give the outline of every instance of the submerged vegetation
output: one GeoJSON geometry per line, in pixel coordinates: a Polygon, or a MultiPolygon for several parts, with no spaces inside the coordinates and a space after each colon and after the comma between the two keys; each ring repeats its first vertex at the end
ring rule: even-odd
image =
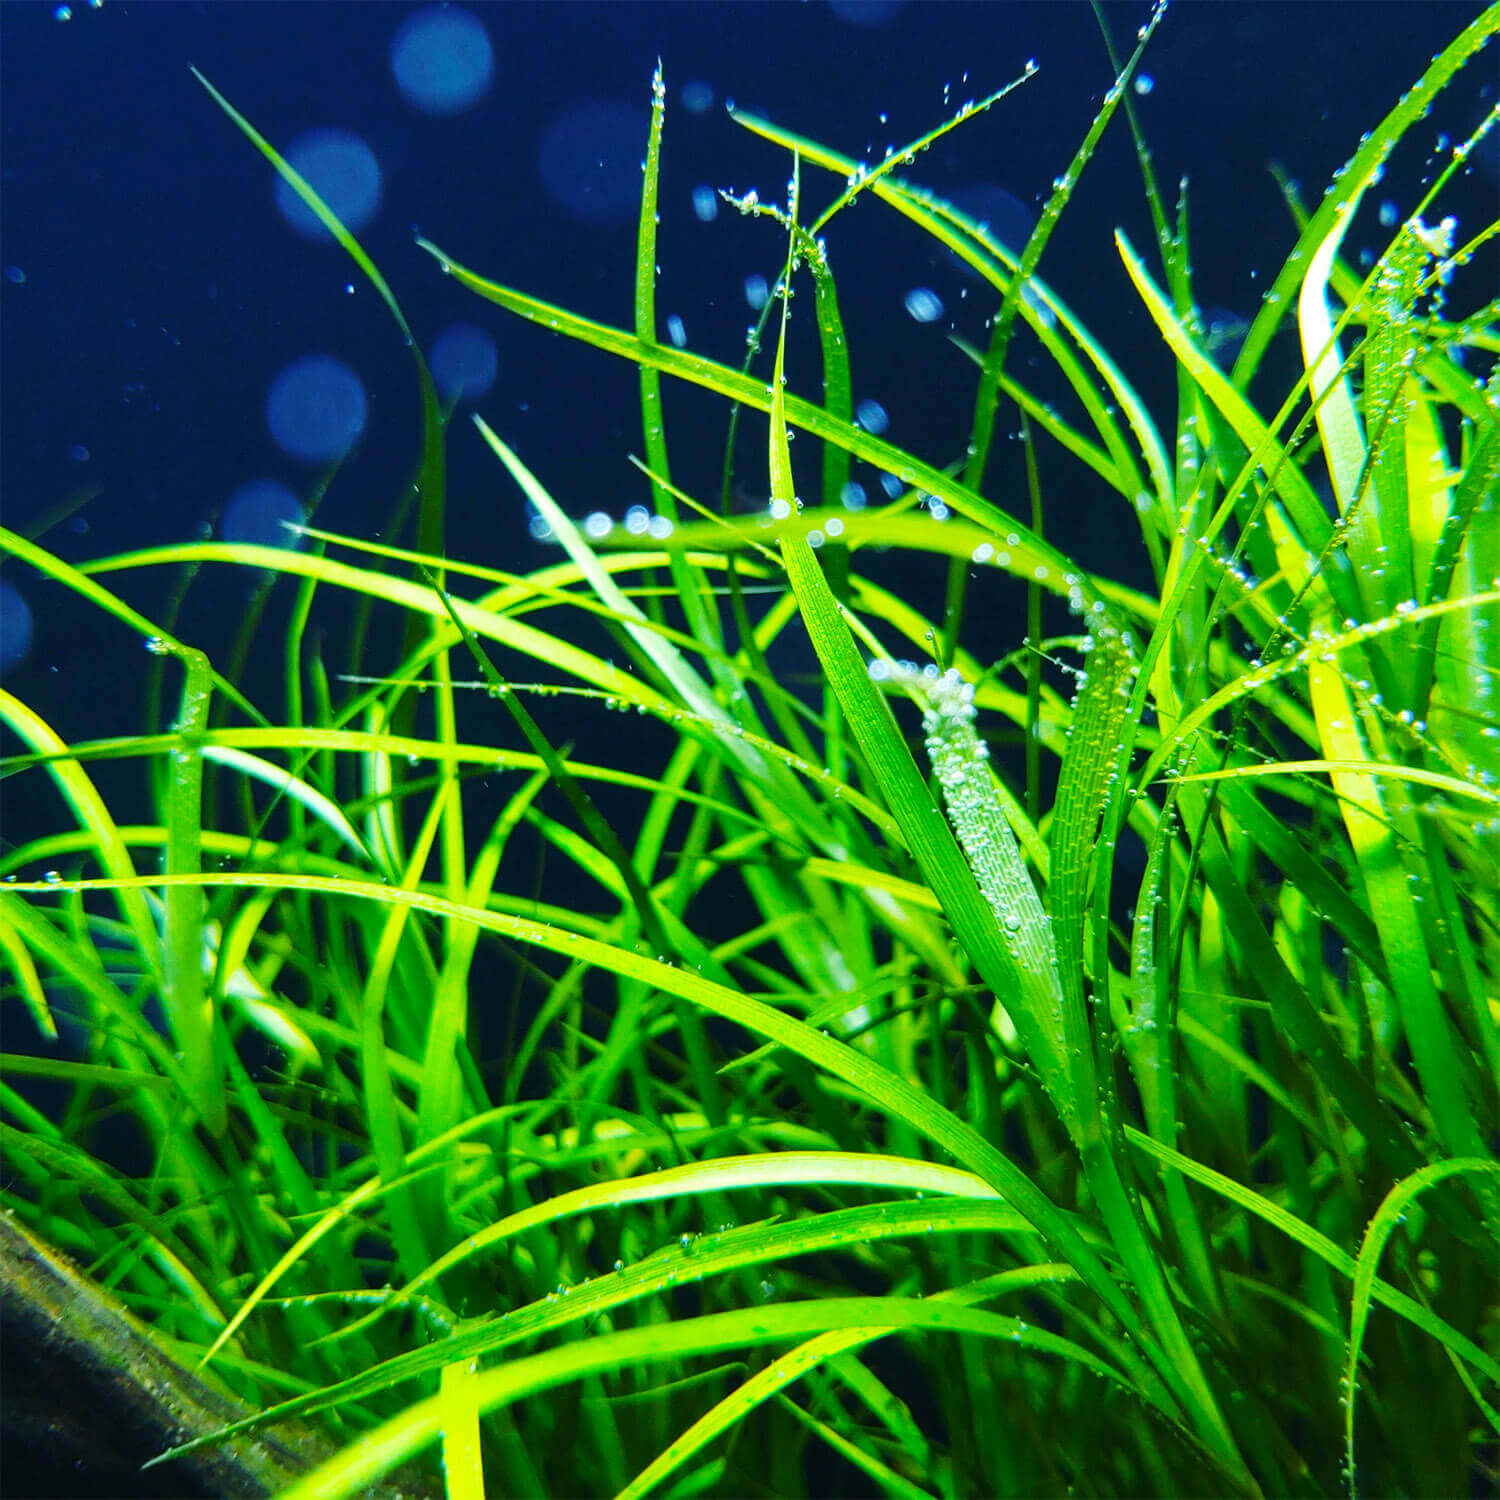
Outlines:
{"type": "MultiPolygon", "coordinates": [[[[332,1498],[388,1482],[454,1494],[1459,1494],[1496,1479],[1500,1363],[1500,389],[1496,303],[1454,314],[1466,264],[1500,229],[1445,219],[1444,195],[1475,142],[1462,142],[1362,273],[1342,253],[1349,225],[1400,140],[1500,26],[1493,7],[1458,36],[1364,139],[1316,207],[1287,194],[1293,246],[1229,362],[1196,307],[1186,207],[1160,192],[1127,88],[1153,19],[1021,251],[917,184],[924,149],[1011,91],[985,98],[874,168],[744,114],[792,163],[787,203],[737,202],[786,242],[785,271],[741,370],[663,340],[655,308],[656,206],[665,94],[657,77],[639,220],[633,327],[610,328],[491,281],[432,244],[440,268],[495,305],[631,363],[640,373],[643,473],[660,526],[603,546],[483,420],[480,432],[564,554],[523,577],[466,556],[444,529],[445,412],[417,348],[424,444],[407,549],[306,529],[300,550],[198,541],[71,566],[9,531],[6,551],[139,632],[155,654],[153,732],[76,745],[7,693],[6,795],[54,795],[68,822],[0,857],[0,937],[10,1038],[24,1006],[42,1041],[4,1056],[5,1206],[248,1414],[177,1453],[307,1426],[331,1439],[285,1493],[332,1498]],[[905,453],[860,424],[825,225],[860,197],[907,218],[994,288],[963,454],[905,453]],[[1156,240],[1116,251],[1176,368],[1175,412],[1166,426],[1037,269],[1104,130],[1134,136],[1156,240]],[[272,712],[241,690],[246,646],[217,662],[113,591],[141,569],[177,577],[173,601],[232,567],[291,594],[282,703],[272,712]],[[1111,490],[1152,571],[1151,593],[1081,567],[1045,528],[1044,445],[1111,490]],[[721,396],[729,425],[722,496],[705,504],[671,477],[673,383],[721,396]],[[1026,593],[1030,636],[998,647],[965,627],[970,591],[987,577],[1026,593]],[[1021,423],[1030,480],[1026,518],[982,493],[999,421],[1021,423]],[[118,822],[91,771],[119,757],[150,765],[155,820],[118,822]],[[866,563],[896,550],[947,574],[943,612],[928,618],[866,563]],[[307,621],[325,592],[361,601],[349,652],[332,666],[307,621]],[[765,445],[760,514],[733,507],[737,425],[765,445]],[[604,706],[640,721],[652,769],[613,764],[604,706]],[[777,639],[804,630],[821,669],[812,688],[777,674],[777,639]],[[1284,327],[1300,346],[1300,379],[1267,395],[1266,352],[1284,327]],[[846,506],[853,463],[895,478],[890,504],[846,506]],[[1008,356],[1024,342],[1072,395],[1052,403],[1008,356]],[[788,367],[791,316],[814,324],[821,368],[788,367]],[[523,838],[555,871],[541,895],[505,856],[523,838]]],[[[213,87],[212,97],[336,236],[407,331],[395,297],[355,239],[213,87]]]]}

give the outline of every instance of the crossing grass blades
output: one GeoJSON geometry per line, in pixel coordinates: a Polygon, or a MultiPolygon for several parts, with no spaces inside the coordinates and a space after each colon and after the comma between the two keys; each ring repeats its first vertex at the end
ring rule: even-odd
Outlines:
{"type": "MultiPolygon", "coordinates": [[[[306,1431],[322,1445],[257,1482],[307,1500],[382,1487],[452,1495],[858,1493],[894,1495],[1463,1493],[1496,1479],[1500,1217],[1500,347],[1495,302],[1456,316],[1464,268],[1500,227],[1445,220],[1445,194],[1475,141],[1464,142],[1361,272],[1343,254],[1345,231],[1399,141],[1500,26],[1492,7],[1436,57],[1311,207],[1287,190],[1290,249],[1228,370],[1215,361],[1195,305],[1185,205],[1162,195],[1131,107],[1132,55],[1019,257],[919,183],[923,150],[1012,92],[1003,88],[873,168],[747,114],[738,123],[788,152],[788,202],[742,202],[745,232],[784,244],[785,269],[744,367],[731,369],[659,337],[654,245],[665,88],[655,79],[629,328],[604,326],[487,279],[454,245],[427,246],[444,272],[506,311],[627,362],[640,374],[642,475],[663,533],[597,543],[498,430],[476,418],[498,468],[550,527],[560,560],[518,577],[444,533],[445,413],[414,341],[424,443],[408,550],[309,530],[299,551],[200,540],[72,566],[12,532],[6,551],[152,643],[151,731],[75,745],[9,694],[6,794],[55,798],[57,830],[0,858],[0,934],[9,1022],[2,1131],[11,1224],[72,1261],[176,1370],[235,1404],[168,1441],[184,1462],[306,1431]],[[996,309],[973,359],[973,429],[961,455],[905,453],[860,426],[825,227],[859,198],[907,219],[983,278],[996,309]],[[1100,251],[1160,337],[1151,350],[1103,349],[1037,270],[1105,129],[1134,138],[1155,239],[1100,251]],[[1111,491],[1156,580],[1150,593],[1083,569],[1043,526],[1050,502],[1034,461],[1025,518],[981,492],[1001,422],[1111,491]],[[175,600],[230,568],[289,595],[283,702],[257,705],[240,688],[248,642],[217,662],[115,593],[146,569],[175,600]],[[721,397],[728,430],[764,435],[763,512],[694,496],[672,482],[673,389],[685,382],[721,397]],[[975,590],[1025,592],[1030,641],[979,642],[964,622],[975,590]],[[149,768],[155,816],[122,822],[94,784],[100,763],[125,757],[149,768]],[[881,550],[947,579],[945,611],[929,619],[866,565],[881,550]],[[652,722],[661,759],[649,773],[611,765],[608,708],[652,722]],[[306,626],[316,596],[352,595],[364,624],[336,663],[306,626]],[[1165,348],[1176,366],[1176,413],[1162,427],[1128,372],[1165,348]],[[767,657],[790,629],[805,629],[822,671],[813,691],[778,679],[767,657]],[[1248,394],[1279,331],[1300,348],[1301,377],[1270,402],[1248,394]],[[150,1171],[130,1176],[109,1158],[106,1124],[125,1115],[149,1147],[150,1171]],[[578,901],[547,904],[504,856],[539,850],[578,901]],[[841,504],[856,464],[900,479],[899,497],[856,512],[841,504]],[[1074,397],[1064,414],[1007,355],[1025,344],[1074,397]],[[821,368],[787,367],[789,315],[815,322],[821,368]],[[55,1118],[27,1101],[37,1078],[66,1096],[55,1118]],[[1002,775],[986,749],[1024,746],[1002,775]]],[[[363,249],[208,79],[211,98],[319,215],[407,331],[397,300],[363,249]]]]}

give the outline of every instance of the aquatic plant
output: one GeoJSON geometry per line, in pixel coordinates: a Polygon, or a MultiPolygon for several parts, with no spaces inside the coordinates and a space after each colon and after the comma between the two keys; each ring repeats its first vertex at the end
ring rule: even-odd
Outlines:
{"type": "MultiPolygon", "coordinates": [[[[1350,221],[1400,139],[1500,26],[1493,7],[1462,32],[1368,135],[1314,209],[1287,193],[1296,239],[1226,371],[1196,310],[1184,202],[1168,208],[1131,109],[1131,56],[1022,250],[915,183],[923,150],[1010,91],[984,98],[874,168],[746,114],[740,123],[790,153],[787,203],[737,202],[785,242],[785,268],[743,369],[664,341],[655,312],[656,208],[665,90],[655,79],[630,328],[607,327],[490,280],[432,244],[441,270],[509,312],[627,361],[640,373],[644,473],[660,525],[606,545],[485,421],[478,429],[566,558],[523,576],[454,553],[443,524],[446,412],[391,290],[350,232],[227,99],[208,91],[356,261],[408,339],[419,373],[424,441],[411,548],[305,530],[303,550],[196,541],[71,566],[9,531],[6,550],[143,635],[177,715],[156,733],[74,745],[8,694],[9,788],[48,778],[74,821],[0,858],[0,952],[44,1045],[5,1056],[5,1201],[44,1261],[53,1246],[87,1270],[124,1350],[153,1349],[158,1391],[199,1372],[228,1400],[168,1439],[182,1459],[247,1451],[258,1482],[303,1497],[437,1486],[436,1453],[446,1493],[1168,1494],[1458,1493],[1495,1471],[1500,1078],[1500,426],[1495,303],[1452,316],[1447,288],[1500,222],[1457,233],[1442,198],[1493,113],[1411,207],[1363,276],[1340,256],[1350,221]],[[967,449],[954,464],[899,449],[859,423],[826,225],[862,196],[908,218],[995,289],[967,449]],[[1156,264],[1120,234],[1117,255],[1177,369],[1169,430],[1037,268],[1100,137],[1120,116],[1138,144],[1156,264]],[[231,565],[293,590],[281,709],[266,713],[239,688],[245,649],[220,664],[113,593],[107,580],[141,568],[198,574],[231,565]],[[1083,568],[1045,532],[1039,447],[1053,443],[1115,493],[1153,570],[1153,594],[1083,568]],[[734,413],[716,506],[673,481],[669,381],[710,390],[734,413]],[[340,672],[306,628],[315,595],[332,589],[403,622],[397,658],[372,663],[362,628],[340,672]],[[986,573],[1025,587],[1032,633],[998,658],[964,630],[971,581],[986,573]],[[1031,481],[1027,521],[983,494],[1002,402],[1020,412],[1031,481]],[[928,619],[864,565],[881,548],[944,561],[945,611],[928,619]],[[119,824],[89,770],[119,756],[151,763],[160,815],[119,824]],[[748,516],[732,505],[737,422],[763,422],[769,506],[748,516]],[[501,869],[522,834],[574,874],[572,900],[548,903],[501,869]],[[655,770],[611,764],[597,706],[657,725],[655,770]],[[1274,405],[1250,394],[1280,328],[1295,327],[1302,374],[1274,405]],[[821,667],[811,694],[778,677],[767,653],[802,627],[821,667]],[[1072,416],[1040,397],[1007,357],[1024,336],[1074,397],[1072,416]],[[819,377],[788,368],[787,320],[810,305],[819,377]],[[847,508],[853,462],[895,477],[889,505],[847,508]],[[111,1134],[127,1119],[147,1166],[128,1170],[111,1134]],[[27,1100],[26,1077],[65,1092],[55,1117],[27,1100]],[[323,1444],[267,1460],[269,1433],[323,1444]],[[814,176],[835,193],[809,215],[814,176]]],[[[59,1306],[54,1331],[88,1342],[59,1306]]]]}

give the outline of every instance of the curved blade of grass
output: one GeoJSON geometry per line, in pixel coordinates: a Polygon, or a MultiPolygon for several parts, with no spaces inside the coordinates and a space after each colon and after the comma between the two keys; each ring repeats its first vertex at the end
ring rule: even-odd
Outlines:
{"type": "MultiPolygon", "coordinates": [[[[858,1051],[763,1003],[646,956],[521,917],[467,907],[422,890],[405,890],[364,880],[342,880],[293,872],[206,872],[197,879],[206,888],[305,890],[344,899],[413,907],[437,917],[462,919],[522,943],[535,945],[678,996],[777,1043],[858,1089],[885,1111],[902,1120],[989,1183],[1072,1267],[1134,1337],[1144,1337],[1139,1318],[1120,1286],[1068,1215],[1049,1200],[1021,1169],[971,1127],[937,1104],[919,1087],[858,1051]]],[[[170,885],[171,877],[150,880],[61,882],[57,885],[16,882],[11,891],[120,889],[123,884],[170,885]]],[[[973,899],[985,910],[975,886],[973,899]]],[[[952,858],[963,864],[955,844],[952,858]]]]}
{"type": "MultiPolygon", "coordinates": [[[[186,1091],[181,1065],[164,1037],[142,1016],[140,1004],[133,1002],[104,971],[97,949],[69,938],[36,907],[19,899],[8,882],[0,891],[0,918],[24,945],[26,953],[44,969],[54,970],[69,987],[88,998],[129,1046],[122,1050],[132,1063],[144,1060],[175,1088],[186,1091]]],[[[86,835],[90,852],[95,847],[92,835],[86,835]]]]}
{"type": "MultiPolygon", "coordinates": [[[[1053,591],[1067,596],[1074,587],[1063,579],[1086,579],[1086,571],[1020,521],[934,466],[834,416],[818,405],[783,392],[785,419],[793,425],[835,445],[945,502],[951,509],[984,524],[990,535],[1015,533],[1017,540],[1011,547],[1015,571],[1035,576],[1053,591]]],[[[439,260],[449,273],[480,296],[535,323],[638,365],[648,364],[678,379],[713,391],[730,401],[768,414],[770,405],[765,383],[699,355],[652,343],[485,279],[452,260],[436,246],[424,240],[418,242],[439,260]]]]}
{"type": "MultiPolygon", "coordinates": [[[[183,544],[120,555],[90,566],[95,569],[114,571],[198,561],[216,561],[270,569],[309,578],[379,600],[397,609],[441,621],[451,643],[457,639],[440,596],[434,589],[324,557],[250,545],[207,542],[183,544]]],[[[644,703],[670,713],[677,706],[634,675],[537,628],[455,598],[453,607],[466,627],[481,638],[496,641],[556,667],[629,704],[644,703]]]]}
{"type": "MultiPolygon", "coordinates": [[[[1124,1132],[1132,1145],[1268,1223],[1352,1281],[1357,1271],[1357,1260],[1328,1237],[1258,1192],[1127,1125],[1124,1132]]],[[[1373,1280],[1370,1289],[1372,1298],[1404,1318],[1457,1355],[1488,1380],[1500,1383],[1500,1362],[1421,1303],[1382,1281],[1373,1280]]]]}
{"type": "Polygon", "coordinates": [[[412,354],[416,366],[421,396],[424,434],[418,534],[420,550],[436,558],[443,551],[443,504],[444,498],[442,422],[435,386],[420,348],[388,284],[361,245],[305,179],[284,158],[196,67],[189,69],[229,119],[259,151],[356,264],[390,312],[412,354]]]}
{"type": "MultiPolygon", "coordinates": [[[[908,845],[976,968],[1009,1010],[1043,1076],[1058,1112],[1083,1151],[1090,1184],[1147,1308],[1158,1344],[1142,1342],[1158,1373],[1184,1407],[1203,1441],[1247,1488],[1255,1487],[1181,1324],[1155,1252],[1148,1245],[1101,1126],[1096,1097],[1078,1097],[1072,1072],[1062,1052],[1062,1004],[1054,967],[1040,970],[1001,938],[997,921],[946,824],[934,818],[931,796],[853,644],[849,630],[805,536],[782,536],[782,555],[818,657],[889,806],[902,825],[908,845]]],[[[773,501],[796,508],[789,452],[784,378],[786,298],[771,387],[769,466],[773,501]]],[[[790,281],[790,256],[783,282],[790,281]]]]}
{"type": "Polygon", "coordinates": [[[811,1434],[874,1484],[878,1490],[899,1500],[931,1500],[931,1492],[910,1481],[861,1445],[818,1418],[788,1397],[777,1394],[774,1398],[778,1407],[807,1429],[811,1434]]]}
{"type": "MultiPolygon", "coordinates": [[[[821,224],[856,192],[871,191],[997,287],[1011,308],[1028,322],[1078,396],[1124,480],[1120,488],[1132,498],[1144,488],[1137,465],[1111,411],[1049,323],[1048,315],[1073,338],[1101,375],[1113,401],[1126,414],[1152,476],[1157,498],[1170,494],[1170,468],[1148,410],[1107,352],[1091,337],[1052,289],[1033,274],[1046,240],[1070,189],[1054,191],[1047,229],[1037,241],[1025,276],[1018,273],[1022,260],[954,206],[886,171],[925,147],[925,141],[873,168],[766,120],[737,110],[733,117],[743,127],[805,160],[846,178],[853,187],[820,217],[821,224]],[[1027,296],[1016,295],[1024,285],[1027,296]]],[[[1074,166],[1085,163],[1108,117],[1102,111],[1074,166]]],[[[981,103],[986,108],[1023,81],[1019,80],[981,103]]],[[[984,367],[986,357],[975,353],[976,362],[984,367]]]]}
{"type": "MultiPolygon", "coordinates": [[[[855,1351],[894,1330],[853,1330],[821,1335],[779,1356],[774,1365],[763,1368],[698,1419],[615,1496],[615,1500],[639,1500],[721,1434],[748,1415],[756,1406],[816,1368],[855,1351]]],[[[1047,1265],[1019,1268],[964,1287],[937,1293],[930,1299],[967,1305],[993,1297],[1010,1285],[1029,1285],[1067,1272],[1065,1268],[1047,1265]]]]}
{"type": "MultiPolygon", "coordinates": [[[[1389,156],[1400,139],[1429,111],[1435,98],[1500,29],[1500,5],[1490,4],[1444,48],[1378,125],[1365,135],[1340,177],[1356,182],[1365,181],[1389,156]]],[[[1319,206],[1271,287],[1267,290],[1235,363],[1234,382],[1243,389],[1260,363],[1283,318],[1295,304],[1311,247],[1323,242],[1341,212],[1342,195],[1331,191],[1319,206]]]]}
{"type": "MultiPolygon", "coordinates": [[[[609,1334],[520,1359],[474,1377],[472,1400],[485,1413],[534,1393],[599,1372],[657,1360],[671,1360],[722,1350],[740,1350],[833,1330],[944,1331],[999,1339],[1055,1354],[1109,1380],[1126,1384],[1116,1372],[1068,1341],[1005,1316],[939,1302],[892,1298],[841,1298],[722,1313],[609,1334]]],[[[437,1438],[442,1429],[442,1397],[436,1396],[419,1403],[359,1439],[282,1494],[285,1500],[343,1500],[437,1438]]]]}
{"type": "MultiPolygon", "coordinates": [[[[203,744],[200,748],[203,757],[260,781],[297,802],[326,827],[362,862],[373,863],[373,859],[360,837],[336,803],[300,777],[255,755],[219,742],[203,744]]],[[[309,742],[297,730],[278,736],[289,746],[312,748],[309,742]]],[[[374,736],[358,736],[360,749],[371,749],[374,736]]],[[[316,731],[311,731],[313,742],[328,742],[316,731]]]]}
{"type": "MultiPolygon", "coordinates": [[[[1387,961],[1412,1056],[1439,1139],[1451,1156],[1482,1157],[1486,1150],[1470,1108],[1459,1062],[1459,1045],[1435,987],[1427,941],[1412,896],[1412,886],[1397,841],[1397,828],[1382,795],[1380,778],[1346,768],[1368,761],[1357,714],[1335,658],[1319,653],[1308,662],[1309,690],[1326,754],[1336,764],[1330,775],[1355,861],[1387,961]]],[[[1500,1193],[1482,1192],[1493,1229],[1500,1227],[1500,1193]]]]}
{"type": "Polygon", "coordinates": [[[1222,709],[1291,673],[1306,667],[1317,657],[1335,661],[1339,652],[1375,637],[1475,607],[1500,605],[1500,589],[1493,589],[1403,610],[1382,619],[1357,625],[1350,629],[1325,634],[1295,652],[1239,675],[1191,708],[1162,735],[1138,778],[1143,784],[1153,779],[1180,753],[1180,747],[1204,729],[1222,709]]]}
{"type": "MultiPolygon", "coordinates": [[[[191,70],[216,103],[320,221],[374,287],[393,319],[414,362],[420,397],[422,429],[421,457],[416,483],[418,499],[418,548],[432,559],[439,559],[445,550],[446,467],[443,418],[432,374],[391,290],[361,245],[307,182],[196,68],[191,70]]],[[[457,899],[463,895],[465,866],[462,804],[453,767],[440,763],[439,774],[446,783],[441,831],[442,871],[449,895],[457,899]]],[[[432,656],[439,733],[452,737],[455,717],[448,658],[440,649],[432,656]]],[[[404,655],[411,656],[422,641],[422,616],[409,613],[403,617],[404,655]]],[[[398,724],[409,729],[413,706],[409,699],[398,709],[398,724]]]]}
{"type": "Polygon", "coordinates": [[[935,1164],[868,1153],[783,1151],[761,1156],[720,1157],[619,1181],[596,1184],[551,1198],[509,1216],[468,1237],[426,1268],[398,1296],[415,1295],[422,1287],[462,1261],[530,1227],[598,1209],[691,1194],[726,1192],[738,1187],[763,1187],[802,1184],[862,1183],[875,1188],[903,1188],[942,1197],[999,1198],[998,1191],[972,1174],[935,1164]]]}
{"type": "Polygon", "coordinates": [[[31,749],[47,756],[47,772],[90,841],[92,851],[102,869],[119,882],[119,902],[122,915],[134,941],[142,966],[153,975],[159,993],[165,991],[166,983],[161,940],[142,893],[132,859],[104,799],[81,766],[69,758],[67,746],[49,725],[18,699],[0,687],[0,719],[31,749]]]}
{"type": "MultiPolygon", "coordinates": [[[[553,1296],[501,1312],[500,1316],[468,1322],[440,1344],[408,1349],[322,1389],[300,1394],[217,1435],[222,1437],[298,1413],[355,1402],[432,1375],[454,1361],[493,1357],[544,1334],[554,1334],[669,1291],[684,1273],[700,1280],[745,1268],[761,1269],[785,1259],[885,1240],[942,1234],[1029,1236],[1032,1228],[1024,1218],[989,1201],[948,1198],[937,1201],[886,1202],[859,1208],[833,1210],[790,1221],[752,1224],[696,1236],[685,1251],[677,1241],[629,1265],[553,1296]]],[[[1169,1422],[1174,1420],[1156,1386],[1141,1380],[1128,1343],[1105,1339],[1118,1365],[1134,1374],[1137,1386],[1169,1422]]],[[[467,1121],[451,1138],[477,1133],[480,1128],[467,1121]]],[[[395,1293],[381,1293],[378,1300],[386,1307],[395,1293]]],[[[428,1299],[417,1298],[409,1305],[421,1307],[428,1299]]],[[[616,1156],[621,1148],[618,1141],[610,1149],[616,1156]]]]}
{"type": "MultiPolygon", "coordinates": [[[[481,639],[494,640],[577,677],[608,698],[651,712],[690,731],[694,724],[705,724],[704,742],[714,745],[745,742],[782,766],[797,764],[782,746],[734,733],[725,713],[715,705],[711,717],[684,714],[677,701],[660,693],[641,677],[578,648],[562,638],[476,604],[448,598],[462,626],[481,639]]],[[[192,561],[218,561],[270,569],[306,577],[382,600],[396,608],[444,621],[439,640],[451,644],[459,635],[437,590],[326,558],[249,545],[207,542],[182,544],[118,556],[89,565],[96,570],[122,570],[192,561]]],[[[772,775],[776,789],[802,801],[806,792],[789,792],[777,773],[772,775]]],[[[830,851],[843,848],[836,838],[830,838],[830,851]]],[[[769,818],[775,809],[766,803],[762,810],[769,818]]],[[[636,608],[627,600],[628,612],[638,619],[636,608]]]]}
{"type": "Polygon", "coordinates": [[[1378,167],[1373,161],[1364,174],[1340,187],[1335,214],[1321,240],[1314,247],[1298,293],[1298,323],[1309,391],[1323,445],[1339,515],[1347,515],[1354,503],[1366,456],[1365,438],[1326,301],[1327,286],[1333,263],[1351,219],[1378,167]]]}
{"type": "MultiPolygon", "coordinates": [[[[1387,1240],[1404,1218],[1406,1207],[1426,1189],[1445,1178],[1464,1173],[1486,1173],[1500,1178],[1500,1163],[1482,1158],[1459,1158],[1436,1163],[1409,1176],[1389,1191],[1367,1226],[1354,1269],[1348,1349],[1343,1380],[1345,1451],[1345,1470],[1351,1500],[1358,1494],[1354,1441],[1354,1428],[1359,1358],[1376,1281],[1379,1261],[1387,1240]]],[[[1487,1404],[1479,1402],[1492,1426],[1500,1433],[1500,1420],[1487,1404]]]]}
{"type": "MultiPolygon", "coordinates": [[[[1123,264],[1180,368],[1188,373],[1209,402],[1223,416],[1256,463],[1265,458],[1269,479],[1297,529],[1298,547],[1278,546],[1277,558],[1288,579],[1299,585],[1307,576],[1309,558],[1320,556],[1327,546],[1331,527],[1314,489],[1296,464],[1272,461],[1281,451],[1272,426],[1267,425],[1240,390],[1201,349],[1152,280],[1124,232],[1117,229],[1115,239],[1123,264]]],[[[1322,575],[1331,587],[1338,587],[1338,574],[1330,572],[1322,575]]],[[[1217,524],[1204,533],[1204,541],[1211,541],[1218,530],[1217,524]]],[[[1202,566],[1201,555],[1191,560],[1187,566],[1202,566]]]]}
{"type": "MultiPolygon", "coordinates": [[[[450,761],[459,766],[533,771],[546,763],[535,752],[501,749],[478,743],[443,743],[381,731],[308,728],[227,728],[210,731],[202,746],[204,757],[231,766],[295,797],[348,846],[338,819],[328,824],[321,792],[262,757],[244,753],[258,748],[357,754],[379,751],[410,760],[450,761]]],[[[78,761],[160,755],[170,751],[176,741],[173,735],[142,735],[126,739],[82,742],[62,751],[4,758],[6,773],[59,760],[78,761]]],[[[658,793],[664,785],[658,778],[565,757],[565,764],[574,778],[658,793]]],[[[204,842],[218,854],[267,860],[278,846],[264,837],[258,841],[203,830],[204,842]]],[[[754,827],[763,826],[749,813],[722,800],[684,788],[675,794],[684,801],[709,808],[717,818],[754,827]]],[[[768,757],[777,757],[792,771],[827,786],[819,770],[789,753],[777,743],[746,734],[746,740],[768,757]]],[[[893,832],[895,826],[883,809],[852,787],[841,786],[841,797],[878,827],[893,832]]],[[[38,861],[86,847],[78,834],[52,836],[29,845],[38,861]]],[[[666,699],[640,702],[638,708],[681,725],[687,718],[666,699]]],[[[120,828],[126,843],[161,843],[162,830],[133,826],[120,828]]],[[[880,881],[888,878],[919,906],[927,900],[926,890],[872,871],[880,881]]],[[[13,851],[0,855],[0,874],[19,868],[20,862],[13,851]]],[[[524,691],[529,684],[511,683],[511,690],[524,691]]],[[[825,874],[836,867],[825,863],[818,866],[825,874]]],[[[402,685],[425,685],[402,680],[402,685]]]]}
{"type": "MultiPolygon", "coordinates": [[[[144,642],[154,642],[172,652],[190,649],[91,578],[87,568],[75,568],[21,536],[0,526],[0,552],[9,553],[65,587],[74,596],[85,599],[138,633],[144,642]]],[[[265,718],[244,696],[234,684],[215,672],[212,677],[213,688],[229,699],[255,722],[265,724],[265,718]]],[[[285,556],[281,549],[261,549],[265,555],[285,556]]]]}
{"type": "Polygon", "coordinates": [[[30,948],[8,918],[9,904],[0,904],[0,951],[12,969],[19,992],[44,1040],[55,1043],[58,1033],[30,948]]]}
{"type": "Polygon", "coordinates": [[[1471,798],[1500,807],[1500,792],[1467,779],[1424,768],[1369,760],[1331,760],[1312,759],[1227,767],[1206,771],[1183,772],[1177,779],[1186,782],[1260,779],[1285,775],[1308,775],[1341,773],[1356,777],[1383,778],[1429,786],[1456,797],[1471,798]]]}

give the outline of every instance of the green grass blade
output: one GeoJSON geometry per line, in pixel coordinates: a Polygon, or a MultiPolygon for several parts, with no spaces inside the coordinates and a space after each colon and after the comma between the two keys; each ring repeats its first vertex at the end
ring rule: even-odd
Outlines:
{"type": "Polygon", "coordinates": [[[1406,1209],[1426,1188],[1447,1177],[1465,1173],[1481,1173],[1500,1177],[1500,1163],[1488,1159],[1456,1158],[1422,1169],[1395,1186],[1384,1199],[1366,1229],[1354,1270],[1347,1360],[1344,1375],[1344,1413],[1345,1467],[1350,1497],[1358,1494],[1354,1436],[1360,1354],[1375,1286],[1380,1258],[1386,1242],[1406,1216],[1406,1209]]]}

